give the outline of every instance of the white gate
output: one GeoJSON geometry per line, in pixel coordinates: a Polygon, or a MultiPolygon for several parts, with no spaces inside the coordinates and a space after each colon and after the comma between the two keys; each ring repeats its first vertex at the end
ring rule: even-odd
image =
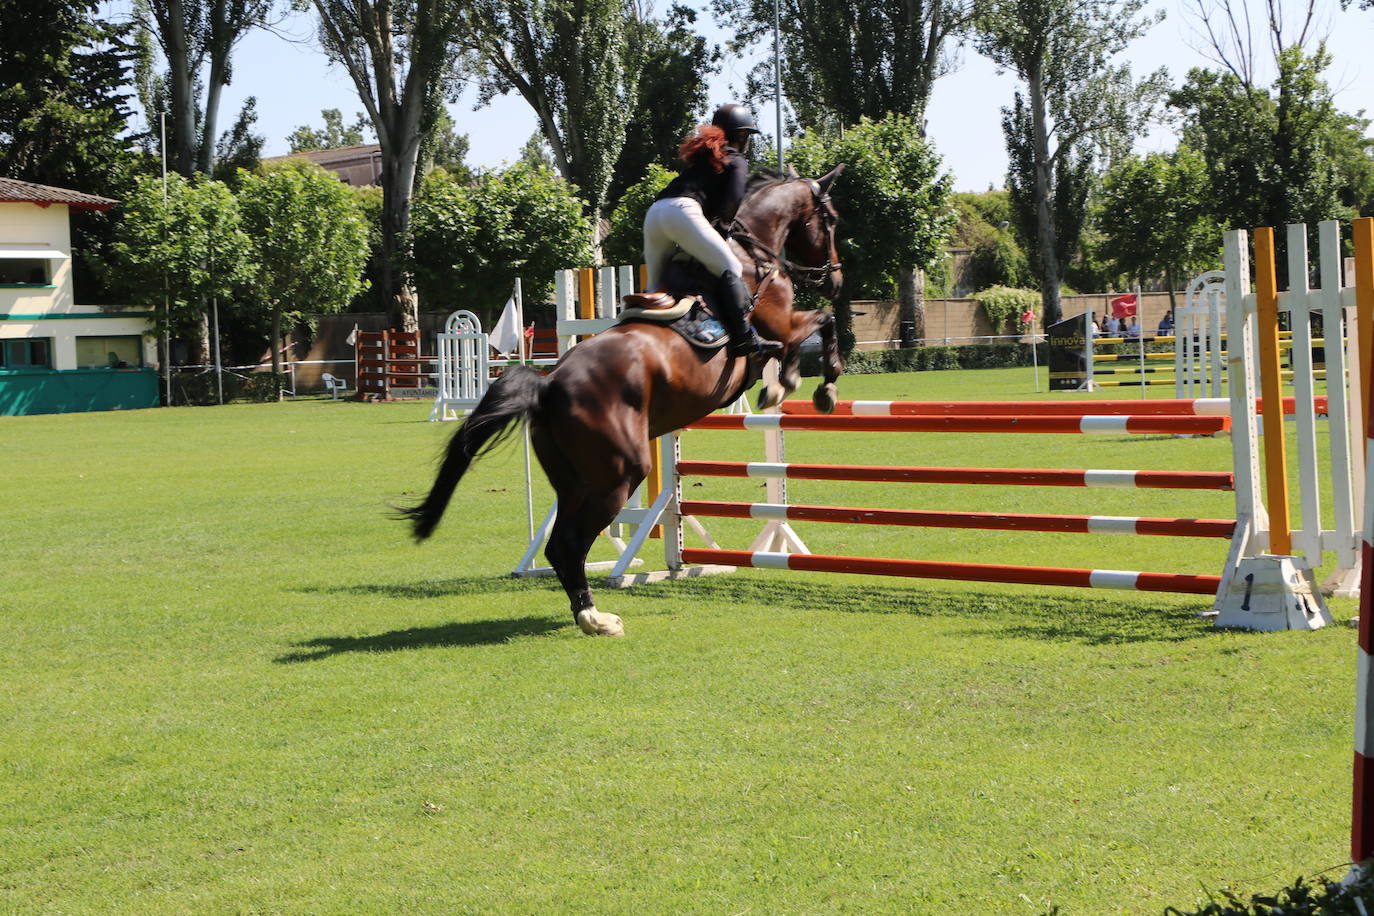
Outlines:
{"type": "Polygon", "coordinates": [[[1187,291],[1186,304],[1175,313],[1175,378],[1176,398],[1224,397],[1223,374],[1225,365],[1223,324],[1226,305],[1226,277],[1223,271],[1210,271],[1193,279],[1187,291]]]}
{"type": "Polygon", "coordinates": [[[482,331],[477,315],[465,310],[459,310],[450,315],[446,322],[444,332],[438,335],[438,392],[429,420],[457,420],[457,412],[474,409],[485,393],[490,382],[488,335],[482,331]]]}

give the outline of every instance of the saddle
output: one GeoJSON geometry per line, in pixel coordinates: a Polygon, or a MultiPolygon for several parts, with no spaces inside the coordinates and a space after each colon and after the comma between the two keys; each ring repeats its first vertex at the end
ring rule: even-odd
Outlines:
{"type": "Polygon", "coordinates": [[[728,333],[714,311],[713,302],[717,294],[717,280],[695,261],[672,260],[665,271],[664,284],[671,292],[636,293],[623,296],[619,323],[635,321],[667,325],[695,347],[705,350],[716,350],[728,342],[728,333]]]}

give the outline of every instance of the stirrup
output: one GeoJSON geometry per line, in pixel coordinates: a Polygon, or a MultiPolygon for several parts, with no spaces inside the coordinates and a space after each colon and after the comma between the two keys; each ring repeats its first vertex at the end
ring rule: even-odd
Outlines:
{"type": "Polygon", "coordinates": [[[729,346],[730,355],[745,357],[759,355],[770,356],[782,350],[784,346],[782,342],[761,338],[751,326],[742,337],[732,340],[729,346]]]}

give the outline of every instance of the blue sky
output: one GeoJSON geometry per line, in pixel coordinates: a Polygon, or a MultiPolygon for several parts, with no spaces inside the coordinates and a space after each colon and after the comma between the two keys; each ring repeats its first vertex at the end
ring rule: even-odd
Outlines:
{"type": "MultiPolygon", "coordinates": [[[[330,66],[314,41],[312,16],[299,13],[281,24],[278,35],[259,31],[241,42],[234,61],[234,77],[222,103],[220,132],[229,127],[244,98],[252,94],[258,101],[258,131],[267,137],[265,156],[289,152],[285,138],[299,124],[319,125],[321,109],[340,108],[349,122],[361,108],[351,83],[339,68],[330,66]]],[[[928,114],[928,131],[960,190],[981,190],[1002,184],[1006,160],[1000,128],[1000,108],[1011,100],[1017,82],[1009,75],[1002,74],[968,47],[959,52],[959,67],[936,84],[928,114]]],[[[1335,61],[1327,73],[1342,110],[1374,109],[1374,11],[1342,10],[1332,1],[1325,7],[1325,32],[1335,61]]],[[[474,112],[470,96],[450,108],[459,130],[470,135],[470,164],[493,167],[514,159],[536,127],[534,118],[522,100],[512,94],[474,112]]],[[[1209,64],[1201,52],[1191,0],[1160,0],[1151,8],[1164,9],[1168,18],[1132,46],[1125,55],[1137,74],[1166,66],[1177,85],[1189,68],[1209,64]]],[[[731,86],[740,86],[753,60],[731,60],[711,82],[712,104],[731,100],[731,86]]],[[[1165,126],[1140,142],[1145,151],[1173,147],[1173,133],[1165,126]]],[[[704,12],[697,23],[711,40],[721,42],[726,37],[704,12]]],[[[1284,6],[1298,8],[1294,0],[1278,0],[1284,6]]],[[[765,112],[765,124],[772,124],[772,112],[765,112]]],[[[1261,3],[1251,0],[1258,16],[1261,3]]]]}

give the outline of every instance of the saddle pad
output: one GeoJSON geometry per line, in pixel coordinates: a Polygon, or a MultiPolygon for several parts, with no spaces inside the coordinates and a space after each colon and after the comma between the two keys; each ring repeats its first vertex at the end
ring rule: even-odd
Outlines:
{"type": "MultiPolygon", "coordinates": [[[[690,297],[679,300],[679,306],[669,310],[653,310],[650,314],[657,316],[665,312],[675,311],[685,303],[689,304],[685,314],[668,324],[670,328],[679,334],[692,345],[701,349],[712,350],[720,348],[728,342],[728,333],[722,324],[702,303],[699,297],[690,297]]],[[[620,321],[651,321],[657,324],[665,323],[656,318],[651,319],[632,314],[628,310],[620,316],[620,321]]]]}
{"type": "Polygon", "coordinates": [[[622,320],[636,319],[664,323],[674,321],[688,313],[694,303],[698,301],[696,297],[688,297],[678,298],[676,305],[672,307],[648,310],[636,307],[628,307],[622,310],[618,317],[622,320]]]}

